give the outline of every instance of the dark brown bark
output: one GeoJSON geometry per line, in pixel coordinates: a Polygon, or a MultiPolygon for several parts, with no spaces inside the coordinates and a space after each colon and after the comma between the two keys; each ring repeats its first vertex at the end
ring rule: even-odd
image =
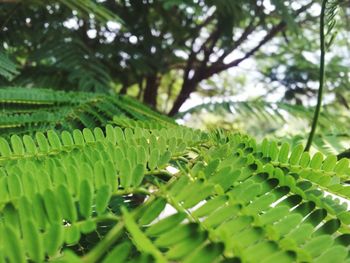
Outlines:
{"type": "Polygon", "coordinates": [[[171,117],[175,116],[178,112],[183,103],[187,100],[192,92],[194,92],[198,83],[199,82],[191,81],[184,81],[182,85],[181,90],[174,103],[172,108],[168,114],[168,116],[172,116],[171,117]]]}
{"type": "Polygon", "coordinates": [[[139,89],[137,97],[138,100],[141,100],[143,93],[143,87],[144,89],[143,84],[143,80],[142,78],[139,82],[138,87],[139,85],[139,89]]]}
{"type": "Polygon", "coordinates": [[[167,96],[166,100],[164,104],[163,112],[166,112],[168,108],[169,104],[172,94],[174,83],[176,82],[176,78],[173,78],[169,84],[167,88],[167,96]]]}
{"type": "Polygon", "coordinates": [[[120,91],[119,90],[119,94],[124,95],[126,94],[128,87],[129,86],[125,83],[123,83],[123,85],[120,91]]]}
{"type": "Polygon", "coordinates": [[[157,104],[157,98],[159,85],[160,80],[156,73],[151,75],[147,76],[146,81],[146,85],[143,96],[143,102],[150,106],[154,108],[156,108],[157,104]]]}

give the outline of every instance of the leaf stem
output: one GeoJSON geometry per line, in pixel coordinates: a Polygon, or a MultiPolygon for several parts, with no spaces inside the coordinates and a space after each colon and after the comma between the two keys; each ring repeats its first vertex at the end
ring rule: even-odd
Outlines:
{"type": "MultiPolygon", "coordinates": [[[[124,218],[121,218],[120,220],[107,234],[91,251],[82,258],[82,262],[87,263],[92,263],[98,262],[102,261],[100,260],[108,250],[125,232],[125,223],[124,218]]],[[[133,219],[136,220],[142,215],[143,211],[140,207],[132,213],[133,219]]],[[[143,204],[143,208],[148,204],[153,202],[155,200],[157,193],[155,192],[154,194],[149,197],[147,201],[143,204]]]]}
{"type": "Polygon", "coordinates": [[[99,262],[99,259],[103,256],[106,251],[113,243],[119,239],[119,237],[123,234],[124,226],[124,221],[120,221],[119,223],[115,225],[101,241],[86,255],[82,258],[82,261],[86,263],[90,263],[99,262]]]}
{"type": "Polygon", "coordinates": [[[309,151],[313,140],[317,125],[321,109],[322,101],[323,90],[325,74],[325,36],[324,29],[325,25],[325,15],[326,5],[328,0],[323,0],[322,3],[320,18],[320,48],[321,52],[320,57],[319,81],[319,87],[318,91],[317,104],[315,110],[313,119],[311,129],[305,149],[305,151],[309,151]]]}

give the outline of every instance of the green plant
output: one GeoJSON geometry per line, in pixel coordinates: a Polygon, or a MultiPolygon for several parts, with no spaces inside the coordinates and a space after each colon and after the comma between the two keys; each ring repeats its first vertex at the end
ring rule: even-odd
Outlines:
{"type": "MultiPolygon", "coordinates": [[[[220,130],[205,132],[180,126],[140,105],[132,106],[135,102],[125,98],[128,103],[123,104],[138,118],[122,115],[111,118],[104,128],[84,128],[80,130],[36,132],[33,136],[26,134],[21,137],[16,134],[0,141],[0,260],[9,262],[42,261],[65,262],[293,262],[347,262],[350,239],[350,217],[345,200],[350,200],[348,177],[350,171],[348,158],[337,161],[336,156],[317,153],[312,156],[301,145],[291,148],[288,143],[265,140],[261,143],[246,135],[234,134],[220,130]]],[[[78,105],[80,98],[77,94],[38,90],[32,90],[33,94],[43,94],[31,98],[33,111],[45,101],[44,107],[56,107],[59,100],[63,107],[76,108],[75,104],[69,105],[69,99],[74,94],[78,105]]],[[[7,98],[20,109],[28,109],[30,95],[15,91],[7,98]]],[[[103,103],[111,98],[104,96],[99,103],[103,103]]],[[[87,102],[91,99],[87,94],[83,94],[87,102]]]]}
{"type": "Polygon", "coordinates": [[[161,123],[164,122],[174,122],[170,119],[150,110],[135,100],[125,96],[110,96],[105,94],[80,92],[64,92],[40,89],[16,88],[12,87],[10,88],[0,89],[0,105],[2,109],[0,113],[0,135],[5,137],[14,133],[18,135],[25,134],[33,134],[37,131],[44,131],[49,129],[53,129],[57,131],[72,131],[75,129],[103,127],[112,120],[114,116],[123,116],[139,120],[156,120],[161,123]]]}

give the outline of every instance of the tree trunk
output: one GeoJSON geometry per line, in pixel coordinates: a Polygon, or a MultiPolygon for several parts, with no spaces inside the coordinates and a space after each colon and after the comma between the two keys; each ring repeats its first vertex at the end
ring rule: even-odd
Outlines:
{"type": "Polygon", "coordinates": [[[124,95],[127,93],[128,85],[125,83],[123,83],[123,85],[120,91],[119,90],[119,94],[124,95]]]}
{"type": "Polygon", "coordinates": [[[168,116],[172,117],[176,115],[179,111],[179,110],[182,105],[189,97],[192,92],[194,92],[198,83],[199,82],[194,81],[190,81],[186,80],[188,81],[184,81],[180,92],[175,101],[172,108],[168,114],[168,116]]]}
{"type": "Polygon", "coordinates": [[[138,86],[139,84],[139,90],[137,95],[137,99],[140,100],[142,99],[143,91],[144,87],[143,86],[143,77],[139,82],[138,86]]]}
{"type": "Polygon", "coordinates": [[[156,73],[152,75],[148,76],[146,79],[146,85],[143,96],[143,102],[150,106],[154,108],[156,108],[157,104],[157,100],[159,84],[160,80],[156,73]]]}

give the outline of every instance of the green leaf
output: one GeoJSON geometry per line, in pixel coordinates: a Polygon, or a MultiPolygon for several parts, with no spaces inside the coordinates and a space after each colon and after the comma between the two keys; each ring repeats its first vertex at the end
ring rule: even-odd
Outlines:
{"type": "Polygon", "coordinates": [[[238,178],[241,172],[240,171],[240,170],[231,171],[231,167],[224,167],[219,170],[216,175],[210,178],[209,181],[210,182],[214,184],[219,184],[225,192],[226,191],[233,185],[233,184],[238,178]]]}
{"type": "Polygon", "coordinates": [[[6,237],[6,241],[3,245],[5,246],[5,252],[7,255],[11,263],[12,262],[24,263],[26,262],[25,255],[23,248],[22,248],[20,240],[17,234],[12,227],[8,226],[6,227],[5,228],[4,233],[6,237]]]}
{"type": "Polygon", "coordinates": [[[79,193],[80,184],[80,180],[78,172],[76,168],[76,167],[71,164],[67,165],[69,173],[69,178],[68,183],[69,191],[75,196],[77,196],[79,193]]]}
{"type": "Polygon", "coordinates": [[[141,164],[145,164],[147,160],[147,156],[145,148],[142,146],[137,146],[137,162],[141,164]]]}
{"type": "Polygon", "coordinates": [[[121,165],[120,170],[120,182],[122,187],[126,188],[130,187],[132,180],[132,173],[130,165],[130,163],[127,159],[123,159],[120,165],[121,165]]]}
{"type": "Polygon", "coordinates": [[[22,184],[18,175],[16,174],[9,176],[7,178],[8,189],[9,193],[12,198],[16,198],[21,196],[23,192],[22,184]]]}
{"type": "Polygon", "coordinates": [[[108,185],[104,185],[97,190],[96,197],[96,212],[100,215],[104,214],[106,210],[108,204],[112,194],[111,189],[112,188],[108,185]]]}
{"type": "Polygon", "coordinates": [[[131,249],[131,245],[129,242],[125,242],[123,243],[118,245],[110,252],[107,255],[103,260],[102,262],[105,263],[122,263],[126,262],[126,261],[131,249]]]}
{"type": "Polygon", "coordinates": [[[106,181],[104,167],[102,162],[100,161],[99,161],[94,164],[94,176],[95,186],[97,189],[106,184],[106,181]]]}
{"type": "Polygon", "coordinates": [[[316,260],[315,258],[315,262],[322,263],[326,263],[330,262],[335,263],[339,263],[344,262],[348,254],[348,252],[346,248],[342,246],[334,246],[326,251],[319,257],[316,260]]]}
{"type": "Polygon", "coordinates": [[[203,222],[204,225],[209,228],[220,225],[221,224],[226,220],[236,215],[240,210],[241,209],[239,205],[227,205],[229,206],[218,207],[220,208],[216,210],[211,213],[203,222]]]}
{"type": "Polygon", "coordinates": [[[289,207],[285,206],[279,206],[272,209],[271,209],[264,214],[260,216],[261,223],[264,224],[269,225],[267,224],[272,224],[272,223],[281,219],[289,213],[289,207]]]}
{"type": "Polygon", "coordinates": [[[16,155],[23,155],[24,153],[24,147],[22,141],[19,136],[15,135],[12,135],[11,138],[11,143],[13,151],[16,155]]]}
{"type": "Polygon", "coordinates": [[[111,125],[107,124],[109,125],[106,125],[106,136],[107,140],[109,140],[114,146],[116,143],[116,134],[114,129],[111,125]]]}
{"type": "Polygon", "coordinates": [[[139,220],[139,224],[142,225],[146,225],[151,223],[155,218],[159,216],[159,215],[164,209],[167,203],[166,199],[162,198],[159,198],[154,201],[148,206],[146,208],[145,212],[144,212],[139,220]]]}
{"type": "Polygon", "coordinates": [[[335,172],[340,175],[344,174],[349,166],[349,160],[346,158],[344,158],[337,162],[337,163],[334,169],[334,173],[335,172]]]}
{"type": "Polygon", "coordinates": [[[76,210],[74,206],[75,205],[73,199],[71,195],[68,191],[66,187],[62,185],[60,185],[57,190],[58,193],[59,203],[62,213],[63,217],[71,223],[76,221],[77,219],[77,214],[76,210]]]}
{"type": "Polygon", "coordinates": [[[61,207],[57,206],[57,201],[58,201],[55,194],[56,193],[49,189],[47,189],[44,193],[43,198],[45,206],[45,209],[47,213],[49,221],[52,223],[59,222],[62,220],[60,213],[60,208],[61,207]]]}
{"type": "Polygon", "coordinates": [[[121,128],[119,127],[115,127],[114,130],[116,138],[116,140],[119,144],[120,143],[124,141],[125,141],[124,133],[123,132],[121,128]]]}
{"type": "Polygon", "coordinates": [[[12,153],[11,149],[6,139],[5,139],[1,137],[0,138],[0,153],[2,157],[9,157],[12,153]]]}
{"type": "Polygon", "coordinates": [[[135,186],[135,187],[140,185],[141,184],[144,177],[144,165],[139,163],[134,168],[132,174],[132,185],[135,186]]]}
{"type": "Polygon", "coordinates": [[[220,256],[223,251],[225,245],[221,244],[211,243],[212,244],[208,244],[204,247],[199,250],[196,250],[182,262],[187,263],[197,263],[195,262],[208,263],[215,262],[218,257],[220,256]]]}
{"type": "Polygon", "coordinates": [[[64,228],[65,232],[64,234],[65,242],[70,245],[77,244],[81,237],[79,226],[75,224],[69,226],[64,228]]]}
{"type": "Polygon", "coordinates": [[[261,146],[261,151],[265,157],[266,155],[267,157],[269,150],[269,142],[266,138],[264,139],[263,140],[261,146]]]}
{"type": "Polygon", "coordinates": [[[64,146],[70,146],[74,145],[74,142],[71,134],[67,131],[63,131],[61,134],[62,141],[64,146]]]}
{"type": "Polygon", "coordinates": [[[302,155],[304,149],[303,145],[300,144],[298,145],[292,150],[289,160],[290,164],[295,165],[299,163],[300,158],[302,155]]]}
{"type": "Polygon", "coordinates": [[[324,251],[332,245],[333,241],[331,237],[327,235],[322,235],[311,240],[303,247],[305,251],[307,251],[312,257],[316,257],[322,254],[323,252],[324,251]]]}
{"type": "Polygon", "coordinates": [[[25,135],[23,137],[23,142],[27,152],[31,154],[36,154],[37,152],[37,148],[34,141],[31,136],[25,135]]]}
{"type": "Polygon", "coordinates": [[[279,152],[277,142],[273,141],[272,141],[269,146],[269,150],[268,155],[272,160],[273,161],[275,161],[277,158],[279,152]]]}
{"type": "Polygon", "coordinates": [[[38,231],[36,226],[33,222],[33,221],[29,219],[23,224],[23,235],[24,245],[28,253],[31,260],[35,262],[42,262],[44,259],[43,245],[41,241],[41,237],[39,232],[38,231]]]}
{"type": "Polygon", "coordinates": [[[151,225],[146,231],[146,234],[152,236],[156,236],[168,231],[173,228],[177,226],[179,224],[186,218],[186,214],[184,213],[177,213],[175,214],[170,216],[163,219],[156,223],[151,225]]]}
{"type": "Polygon", "coordinates": [[[220,160],[218,159],[213,159],[215,160],[211,160],[206,167],[204,172],[207,178],[208,178],[215,172],[218,167],[220,163],[220,160]]]}
{"type": "Polygon", "coordinates": [[[133,141],[134,134],[132,130],[133,129],[128,128],[127,127],[124,131],[125,140],[131,142],[129,141],[133,141]]]}
{"type": "Polygon", "coordinates": [[[80,213],[84,218],[88,218],[91,216],[92,210],[92,201],[93,197],[92,188],[89,182],[85,179],[80,183],[79,202],[79,209],[80,213]]]}
{"type": "Polygon", "coordinates": [[[299,164],[301,165],[299,166],[306,167],[309,165],[310,159],[310,154],[307,152],[303,152],[301,156],[299,164]]]}
{"type": "Polygon", "coordinates": [[[192,224],[182,224],[175,226],[169,231],[166,232],[156,239],[155,244],[156,245],[160,247],[169,247],[178,243],[185,239],[194,235],[198,230],[199,226],[194,223],[190,223],[192,224]]]}
{"type": "Polygon", "coordinates": [[[9,198],[9,194],[7,184],[7,177],[3,176],[0,176],[0,200],[3,200],[3,202],[7,202],[9,198]]]}
{"type": "Polygon", "coordinates": [[[45,234],[44,242],[46,251],[49,256],[52,256],[56,254],[62,244],[64,240],[64,235],[63,228],[61,223],[54,223],[56,224],[51,224],[46,233],[45,234]]]}
{"type": "Polygon", "coordinates": [[[214,193],[214,186],[211,184],[205,184],[199,189],[198,193],[197,191],[194,191],[189,195],[185,199],[182,206],[186,209],[190,208],[196,205],[201,201],[205,200],[208,197],[214,193]]]}
{"type": "Polygon", "coordinates": [[[261,262],[266,263],[273,262],[286,263],[290,263],[295,262],[295,255],[293,252],[287,251],[280,251],[271,255],[261,262]]]}
{"type": "Polygon", "coordinates": [[[91,219],[87,219],[89,220],[86,220],[80,223],[79,228],[82,233],[87,234],[92,232],[97,229],[95,228],[97,227],[96,222],[91,219]]]}
{"type": "Polygon", "coordinates": [[[310,224],[304,224],[294,229],[285,237],[287,237],[293,240],[299,245],[305,242],[305,240],[309,238],[314,230],[313,226],[310,224]]]}
{"type": "Polygon", "coordinates": [[[337,157],[333,155],[328,155],[330,156],[327,156],[323,163],[322,168],[324,171],[328,172],[333,171],[333,170],[335,166],[337,161],[337,157]]]}
{"type": "Polygon", "coordinates": [[[50,147],[48,142],[46,138],[42,132],[37,132],[35,136],[36,138],[36,140],[38,144],[40,151],[45,153],[49,151],[50,147]]]}
{"type": "Polygon", "coordinates": [[[258,213],[262,211],[267,210],[274,201],[276,201],[276,197],[274,194],[270,193],[269,194],[263,195],[259,197],[249,204],[245,209],[251,213],[253,214],[258,213]]]}
{"type": "Polygon", "coordinates": [[[280,149],[279,155],[278,157],[278,161],[282,163],[287,163],[288,161],[289,148],[289,144],[287,143],[283,143],[280,149]]]}
{"type": "Polygon", "coordinates": [[[59,137],[55,131],[51,130],[50,129],[47,133],[48,139],[52,148],[53,149],[57,149],[55,150],[61,149],[62,145],[59,137]]]}
{"type": "Polygon", "coordinates": [[[104,134],[101,128],[97,127],[95,128],[94,129],[94,136],[96,139],[96,141],[103,141],[105,138],[104,134]]]}
{"type": "Polygon", "coordinates": [[[173,247],[166,253],[167,257],[168,258],[172,260],[177,260],[179,261],[187,255],[194,251],[201,245],[204,243],[206,238],[207,238],[207,234],[205,232],[201,232],[197,234],[186,239],[185,239],[177,244],[173,247]]]}
{"type": "Polygon", "coordinates": [[[152,149],[150,155],[149,161],[148,162],[148,166],[151,171],[156,170],[154,169],[158,166],[157,165],[159,158],[159,150],[157,149],[152,149]]]}
{"type": "Polygon", "coordinates": [[[127,150],[127,159],[129,160],[131,167],[132,167],[136,166],[137,162],[137,152],[135,147],[134,146],[130,146],[127,150]]]}
{"type": "Polygon", "coordinates": [[[167,261],[162,254],[140,229],[139,228],[135,222],[133,218],[126,209],[127,208],[122,207],[122,211],[124,219],[125,226],[126,228],[133,238],[132,240],[134,244],[135,244],[139,251],[153,255],[157,262],[167,262],[167,261]]]}
{"type": "Polygon", "coordinates": [[[167,150],[167,151],[164,152],[160,157],[157,164],[157,167],[162,168],[166,166],[170,160],[171,158],[171,152],[167,150]]]}
{"type": "Polygon", "coordinates": [[[319,152],[317,152],[313,157],[310,164],[310,167],[314,169],[319,169],[321,167],[323,159],[323,155],[319,152]]]}
{"type": "Polygon", "coordinates": [[[110,161],[106,161],[108,162],[104,162],[104,164],[105,176],[107,184],[111,186],[111,191],[114,192],[118,187],[117,173],[115,168],[112,162],[110,161]]]}
{"type": "Polygon", "coordinates": [[[38,194],[36,194],[33,199],[33,204],[32,209],[33,207],[33,213],[35,218],[35,222],[39,225],[41,229],[45,229],[47,218],[47,214],[45,210],[45,207],[42,195],[38,194]]]}
{"type": "Polygon", "coordinates": [[[346,211],[345,211],[343,212],[342,212],[336,216],[342,221],[342,222],[348,225],[350,224],[350,212],[346,211]]]}
{"type": "Polygon", "coordinates": [[[216,209],[220,207],[228,201],[228,197],[224,195],[220,195],[222,196],[218,196],[208,201],[203,205],[193,212],[192,215],[199,218],[202,217],[206,216],[211,213],[215,211],[216,209]]]}
{"type": "Polygon", "coordinates": [[[91,143],[95,141],[94,135],[93,134],[91,130],[87,128],[84,128],[83,130],[83,134],[84,138],[87,143],[91,143]]]}
{"type": "Polygon", "coordinates": [[[82,132],[79,130],[74,130],[73,132],[73,136],[74,142],[76,145],[80,145],[81,146],[85,144],[84,138],[82,132]]]}

